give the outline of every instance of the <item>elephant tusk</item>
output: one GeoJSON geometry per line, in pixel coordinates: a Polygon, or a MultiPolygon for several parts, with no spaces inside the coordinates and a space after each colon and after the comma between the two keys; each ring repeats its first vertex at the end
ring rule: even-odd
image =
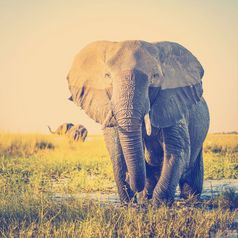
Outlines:
{"type": "Polygon", "coordinates": [[[150,136],[151,134],[151,124],[149,114],[148,112],[144,117],[144,121],[147,135],[150,136]]]}
{"type": "Polygon", "coordinates": [[[113,114],[112,110],[110,110],[107,115],[102,125],[102,130],[106,128],[113,116],[113,114]]]}

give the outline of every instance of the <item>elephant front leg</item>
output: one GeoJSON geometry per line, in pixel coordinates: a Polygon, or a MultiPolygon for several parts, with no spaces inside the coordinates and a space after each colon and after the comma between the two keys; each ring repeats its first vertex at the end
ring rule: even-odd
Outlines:
{"type": "Polygon", "coordinates": [[[130,187],[128,183],[129,182],[126,164],[125,161],[120,143],[117,131],[114,127],[110,127],[112,128],[105,128],[104,131],[104,138],[113,166],[114,177],[117,187],[121,203],[128,203],[134,196],[134,194],[130,187]]]}
{"type": "Polygon", "coordinates": [[[190,142],[188,129],[187,124],[184,118],[177,123],[173,126],[167,128],[163,128],[163,133],[162,131],[163,136],[164,148],[164,158],[163,165],[160,178],[154,190],[153,195],[153,205],[157,207],[164,202],[169,204],[173,202],[175,196],[176,188],[183,173],[186,169],[188,165],[190,156],[190,142]]]}

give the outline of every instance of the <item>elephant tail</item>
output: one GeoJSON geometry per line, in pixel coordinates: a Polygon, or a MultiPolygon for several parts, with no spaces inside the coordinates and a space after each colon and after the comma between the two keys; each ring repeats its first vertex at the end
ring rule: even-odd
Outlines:
{"type": "Polygon", "coordinates": [[[50,132],[50,133],[55,134],[54,130],[53,132],[50,126],[49,125],[47,126],[50,132]]]}

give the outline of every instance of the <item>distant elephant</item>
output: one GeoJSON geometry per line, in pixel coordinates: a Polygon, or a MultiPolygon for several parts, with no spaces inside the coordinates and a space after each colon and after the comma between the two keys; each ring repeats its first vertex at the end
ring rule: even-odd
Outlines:
{"type": "Polygon", "coordinates": [[[151,195],[154,206],[158,206],[163,202],[173,202],[177,185],[180,185],[181,196],[185,198],[192,194],[201,195],[203,180],[203,169],[202,146],[209,127],[209,114],[207,104],[202,96],[203,92],[201,79],[204,73],[202,66],[192,53],[179,44],[171,42],[150,43],[143,41],[128,41],[120,42],[98,41],[90,44],[81,50],[74,61],[68,76],[69,89],[72,95],[70,99],[83,109],[92,119],[103,125],[104,137],[113,165],[114,175],[121,202],[128,202],[133,198],[135,193],[143,191],[149,198],[151,195]]]}
{"type": "Polygon", "coordinates": [[[68,138],[73,140],[76,141],[80,140],[84,142],[87,136],[88,131],[87,130],[84,126],[79,124],[75,125],[71,123],[65,123],[61,125],[55,130],[57,131],[52,131],[50,127],[51,126],[48,126],[49,130],[52,134],[62,135],[66,135],[68,138]]]}
{"type": "Polygon", "coordinates": [[[72,140],[76,141],[80,140],[84,142],[86,138],[88,133],[87,129],[83,126],[79,124],[77,124],[70,128],[67,134],[69,138],[74,139],[72,140]]]}
{"type": "Polygon", "coordinates": [[[55,131],[52,130],[50,126],[48,126],[49,130],[52,134],[62,135],[66,135],[66,134],[70,129],[71,128],[75,125],[71,123],[64,123],[58,127],[55,131]]]}

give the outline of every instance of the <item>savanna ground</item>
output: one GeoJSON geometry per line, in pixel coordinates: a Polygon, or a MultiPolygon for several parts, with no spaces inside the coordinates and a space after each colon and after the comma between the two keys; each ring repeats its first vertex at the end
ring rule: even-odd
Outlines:
{"type": "MultiPolygon", "coordinates": [[[[153,208],[149,203],[142,206],[129,205],[128,207],[118,205],[111,203],[102,203],[82,197],[69,196],[73,194],[98,192],[108,194],[116,192],[111,163],[103,141],[102,136],[92,136],[84,143],[74,143],[57,136],[32,134],[16,134],[0,133],[0,237],[210,237],[219,237],[227,234],[227,230],[233,230],[238,229],[234,222],[237,216],[238,200],[238,195],[234,190],[225,191],[211,200],[198,203],[192,200],[182,206],[175,203],[171,208],[163,206],[157,209],[153,208]],[[64,199],[56,199],[56,194],[66,194],[64,199]]],[[[205,179],[211,179],[238,178],[238,134],[210,134],[206,140],[204,148],[205,179]]]]}

